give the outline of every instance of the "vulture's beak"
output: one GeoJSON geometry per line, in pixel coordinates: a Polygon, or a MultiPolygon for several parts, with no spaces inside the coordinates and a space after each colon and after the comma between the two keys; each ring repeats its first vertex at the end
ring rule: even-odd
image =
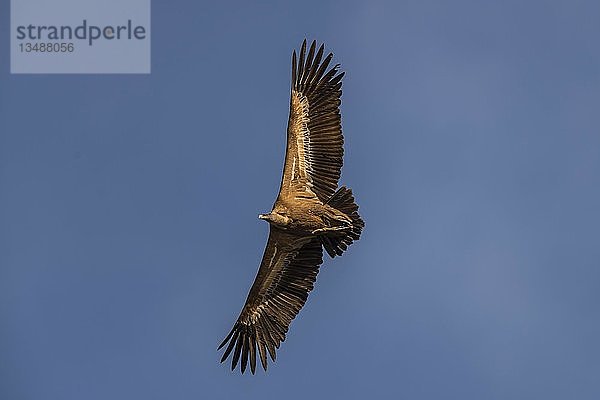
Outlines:
{"type": "Polygon", "coordinates": [[[268,220],[269,216],[269,214],[259,214],[258,217],[259,219],[268,220]]]}

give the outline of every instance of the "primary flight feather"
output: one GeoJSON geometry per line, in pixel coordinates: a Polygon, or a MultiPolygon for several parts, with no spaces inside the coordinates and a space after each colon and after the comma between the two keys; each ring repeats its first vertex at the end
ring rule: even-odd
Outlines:
{"type": "Polygon", "coordinates": [[[359,239],[364,223],[360,216],[351,190],[338,185],[343,159],[343,140],[340,111],[343,72],[339,72],[339,64],[331,67],[332,53],[324,57],[324,45],[316,49],[316,41],[312,42],[308,52],[305,39],[301,47],[299,57],[292,53],[292,79],[285,162],[279,194],[270,213],[258,216],[270,223],[270,233],[259,269],[244,306],[232,329],[220,345],[219,350],[227,344],[221,363],[233,354],[231,366],[232,371],[240,361],[240,370],[244,374],[249,361],[251,372],[255,374],[257,357],[266,371],[268,354],[275,362],[277,349],[284,340],[290,324],[307,300],[308,294],[313,288],[322,261],[323,247],[332,258],[343,253],[352,242],[359,239]]]}

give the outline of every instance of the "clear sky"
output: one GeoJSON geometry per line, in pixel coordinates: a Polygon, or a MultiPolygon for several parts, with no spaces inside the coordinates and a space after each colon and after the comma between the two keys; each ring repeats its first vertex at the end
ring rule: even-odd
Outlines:
{"type": "Polygon", "coordinates": [[[262,4],[188,1],[152,2],[152,75],[9,75],[8,0],[0,2],[0,221],[0,399],[48,400],[285,398],[528,399],[600,399],[600,211],[600,4],[596,1],[425,1],[262,4]],[[342,109],[347,152],[341,182],[353,188],[367,225],[362,238],[343,257],[325,261],[315,288],[267,374],[241,375],[218,363],[217,345],[229,331],[242,306],[262,255],[269,227],[256,214],[269,210],[276,196],[282,167],[289,99],[290,55],[304,37],[324,41],[346,73],[342,109]]]}

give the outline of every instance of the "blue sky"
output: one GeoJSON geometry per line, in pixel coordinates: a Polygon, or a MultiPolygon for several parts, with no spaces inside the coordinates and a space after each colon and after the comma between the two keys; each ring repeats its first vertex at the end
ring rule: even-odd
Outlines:
{"type": "Polygon", "coordinates": [[[600,395],[600,268],[600,112],[600,4],[592,1],[491,1],[356,3],[296,2],[292,4],[154,2],[152,8],[152,75],[9,75],[8,1],[1,1],[0,10],[0,162],[0,397],[8,399],[162,399],[307,397],[460,399],[597,399],[600,395]],[[323,40],[346,72],[342,109],[347,150],[341,182],[353,188],[367,225],[361,240],[339,259],[325,261],[315,288],[267,374],[240,376],[219,363],[216,347],[238,315],[259,263],[269,229],[256,215],[269,210],[276,196],[283,160],[289,99],[290,54],[305,38],[323,40]]]}

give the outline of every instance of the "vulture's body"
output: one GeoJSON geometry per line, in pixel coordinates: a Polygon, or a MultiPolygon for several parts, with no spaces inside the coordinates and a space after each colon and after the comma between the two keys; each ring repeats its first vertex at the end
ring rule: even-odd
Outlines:
{"type": "Polygon", "coordinates": [[[322,259],[323,247],[331,257],[342,254],[352,242],[359,239],[364,223],[360,216],[351,191],[345,187],[337,188],[343,161],[343,140],[339,107],[343,73],[338,73],[338,65],[328,69],[332,57],[331,53],[323,59],[323,45],[317,50],[314,41],[307,54],[304,40],[297,63],[295,50],[292,57],[292,83],[285,163],[279,194],[270,213],[258,216],[270,223],[270,233],[261,264],[244,306],[232,330],[218,348],[228,345],[221,360],[226,360],[233,351],[232,371],[241,359],[241,372],[245,371],[249,360],[252,373],[256,370],[257,353],[265,370],[267,369],[267,351],[275,361],[276,349],[284,340],[289,326],[304,304],[313,287],[322,259]]]}

